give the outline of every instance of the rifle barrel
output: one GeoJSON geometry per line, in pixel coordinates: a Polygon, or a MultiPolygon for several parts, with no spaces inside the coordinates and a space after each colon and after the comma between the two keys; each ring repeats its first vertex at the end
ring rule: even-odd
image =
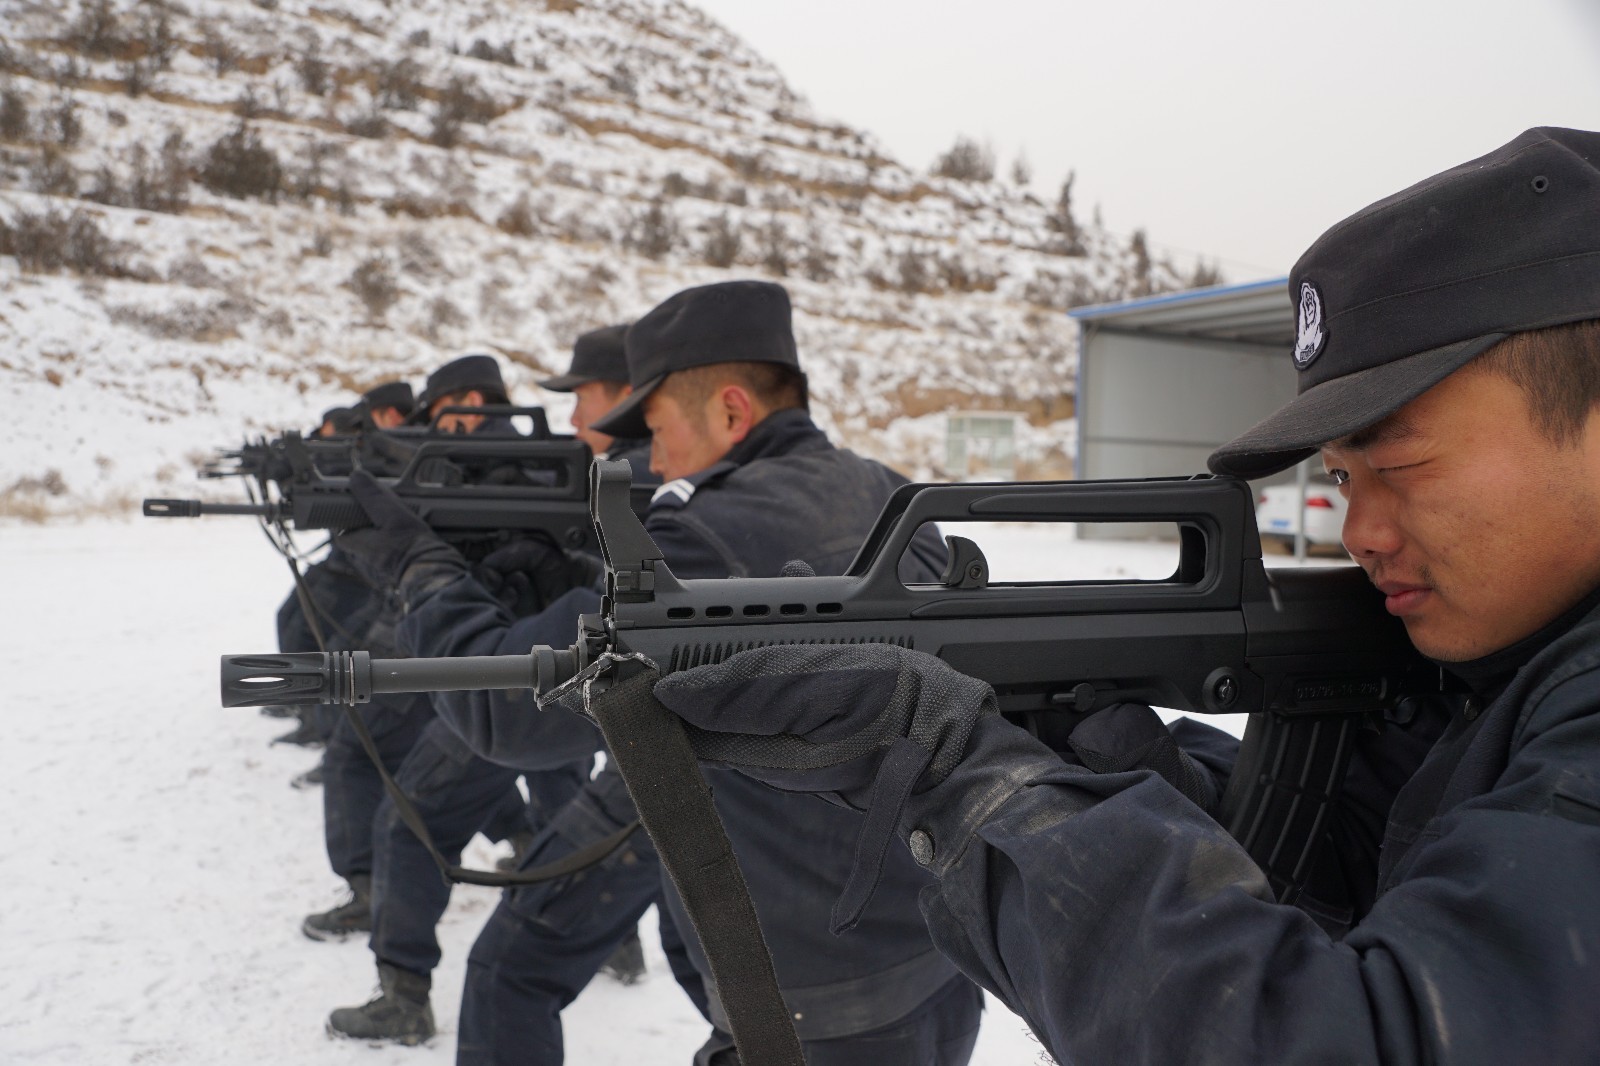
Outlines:
{"type": "Polygon", "coordinates": [[[277,505],[270,503],[215,503],[191,499],[146,498],[143,502],[142,512],[145,517],[172,518],[195,518],[213,515],[239,515],[272,518],[278,515],[277,505]]]}
{"type": "Polygon", "coordinates": [[[221,690],[223,707],[235,707],[318,702],[354,705],[368,702],[373,694],[533,688],[543,693],[573,675],[577,668],[575,650],[538,647],[529,655],[399,659],[372,659],[366,652],[292,653],[223,656],[221,663],[221,690]]]}

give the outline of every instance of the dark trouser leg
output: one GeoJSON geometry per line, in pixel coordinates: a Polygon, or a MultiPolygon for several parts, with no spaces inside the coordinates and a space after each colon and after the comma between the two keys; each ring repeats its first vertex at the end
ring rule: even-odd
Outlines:
{"type": "MultiPolygon", "coordinates": [[[[325,836],[328,855],[334,872],[347,879],[352,875],[371,872],[373,819],[384,793],[380,776],[360,744],[348,720],[341,713],[324,754],[324,796],[325,836]]],[[[434,716],[426,697],[386,697],[359,709],[390,774],[396,773],[405,756],[434,716]]]]}
{"type": "Polygon", "coordinates": [[[659,940],[674,978],[702,1016],[709,1022],[710,1018],[708,999],[703,977],[695,967],[689,954],[683,938],[669,908],[663,904],[657,907],[659,940]]]}
{"type": "MultiPolygon", "coordinates": [[[[983,1006],[982,991],[963,976],[956,976],[908,1016],[886,1026],[844,1038],[802,1042],[806,1066],[966,1066],[975,1047],[983,1006]]],[[[740,1057],[733,1051],[731,1037],[718,1029],[694,1057],[694,1066],[741,1066],[740,1057]]]]}
{"type": "MultiPolygon", "coordinates": [[[[515,784],[518,772],[475,757],[462,740],[437,718],[429,724],[403,762],[395,779],[417,810],[446,861],[458,863],[462,849],[483,826],[509,812],[520,820],[524,804],[515,784]]],[[[428,974],[438,963],[440,954],[435,931],[451,894],[427,850],[401,819],[393,802],[386,795],[378,807],[374,825],[374,849],[371,947],[378,960],[416,974],[428,974]]]]}
{"type": "MultiPolygon", "coordinates": [[[[568,878],[507,890],[469,955],[459,1028],[457,1066],[500,1064],[551,1066],[562,1062],[564,1051],[559,1014],[579,994],[660,893],[660,867],[649,838],[640,830],[601,864],[568,878]]],[[[607,835],[633,818],[632,804],[615,773],[603,773],[558,814],[538,838],[521,865],[524,869],[554,860],[607,835]]]]}

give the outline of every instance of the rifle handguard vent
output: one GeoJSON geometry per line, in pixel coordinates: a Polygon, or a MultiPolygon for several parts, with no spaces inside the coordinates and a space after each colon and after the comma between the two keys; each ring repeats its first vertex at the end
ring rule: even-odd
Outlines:
{"type": "Polygon", "coordinates": [[[906,636],[875,635],[854,637],[822,639],[765,640],[685,644],[674,647],[666,672],[671,673],[720,663],[744,651],[773,646],[886,644],[908,649],[912,647],[912,639],[906,636]]]}

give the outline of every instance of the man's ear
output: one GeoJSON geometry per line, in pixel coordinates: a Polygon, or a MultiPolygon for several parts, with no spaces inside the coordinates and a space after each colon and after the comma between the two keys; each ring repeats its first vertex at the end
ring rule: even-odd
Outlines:
{"type": "Polygon", "coordinates": [[[716,395],[716,405],[713,412],[716,425],[736,443],[743,440],[759,421],[757,406],[747,390],[738,385],[729,384],[722,387],[716,395]]]}

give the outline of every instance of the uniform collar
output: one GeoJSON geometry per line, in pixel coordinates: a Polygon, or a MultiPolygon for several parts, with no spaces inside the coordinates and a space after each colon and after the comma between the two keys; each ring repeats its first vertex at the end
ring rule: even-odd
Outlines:
{"type": "Polygon", "coordinates": [[[1542,651],[1600,609],[1600,588],[1596,588],[1569,610],[1535,633],[1509,646],[1477,659],[1464,662],[1450,662],[1432,661],[1467,685],[1476,696],[1492,699],[1504,691],[1518,671],[1542,651]]]}
{"type": "Polygon", "coordinates": [[[829,446],[826,436],[813,422],[808,412],[802,408],[788,408],[770,414],[751,430],[744,440],[735,445],[724,458],[723,462],[741,466],[759,459],[782,455],[801,450],[818,450],[829,446]]]}

